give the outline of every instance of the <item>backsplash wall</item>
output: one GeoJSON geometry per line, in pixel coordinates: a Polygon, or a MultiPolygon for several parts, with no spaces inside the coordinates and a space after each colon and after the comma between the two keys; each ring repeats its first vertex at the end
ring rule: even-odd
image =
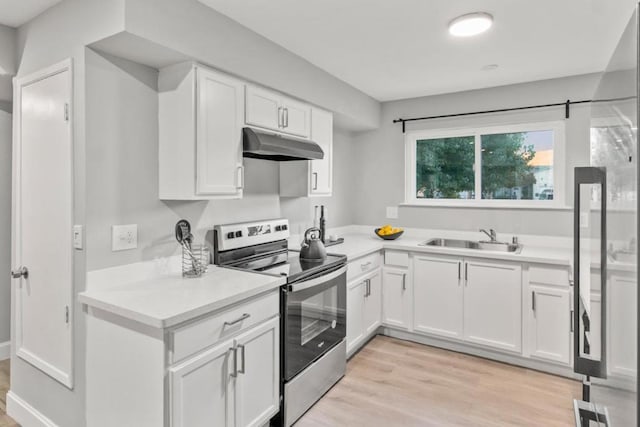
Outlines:
{"type": "Polygon", "coordinates": [[[174,236],[174,225],[181,218],[189,220],[193,226],[196,242],[203,242],[206,234],[215,224],[281,217],[286,217],[291,221],[293,233],[311,224],[312,205],[327,204],[331,226],[349,225],[353,222],[353,212],[349,209],[347,187],[343,182],[348,181],[351,140],[350,134],[336,132],[334,139],[334,181],[336,190],[333,197],[313,199],[300,198],[292,199],[279,198],[279,163],[245,158],[245,190],[243,199],[208,201],[163,201],[158,199],[158,111],[157,70],[135,63],[87,49],[86,60],[87,97],[87,267],[88,271],[164,257],[179,253],[179,248],[174,236]],[[138,249],[118,252],[111,252],[111,225],[138,224],[138,249]]]}

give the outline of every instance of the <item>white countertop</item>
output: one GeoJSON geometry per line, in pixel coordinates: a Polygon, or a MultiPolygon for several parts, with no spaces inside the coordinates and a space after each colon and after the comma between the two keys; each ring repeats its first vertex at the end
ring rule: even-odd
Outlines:
{"type": "Polygon", "coordinates": [[[183,278],[179,273],[175,273],[137,282],[118,284],[93,288],[79,294],[78,298],[81,303],[157,328],[168,328],[201,315],[206,314],[279,287],[284,283],[286,279],[267,275],[222,268],[211,265],[208,272],[200,278],[183,278]]]}

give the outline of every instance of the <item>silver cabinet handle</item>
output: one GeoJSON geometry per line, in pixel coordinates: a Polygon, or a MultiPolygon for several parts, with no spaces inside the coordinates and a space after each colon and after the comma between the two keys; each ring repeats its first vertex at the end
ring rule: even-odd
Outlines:
{"type": "Polygon", "coordinates": [[[314,181],[313,190],[317,190],[318,188],[318,174],[317,172],[313,172],[314,181]]]}
{"type": "Polygon", "coordinates": [[[229,351],[233,352],[233,371],[230,375],[232,376],[230,377],[237,377],[238,373],[238,365],[237,348],[235,347],[231,347],[233,348],[229,348],[229,351]]]}
{"type": "Polygon", "coordinates": [[[240,166],[238,166],[237,171],[238,169],[237,183],[238,181],[237,188],[239,189],[243,189],[244,187],[244,179],[245,181],[244,174],[244,166],[242,165],[240,166]]]}
{"type": "Polygon", "coordinates": [[[461,262],[458,262],[458,279],[460,283],[461,277],[461,262]]]}
{"type": "Polygon", "coordinates": [[[242,369],[238,370],[237,369],[237,373],[245,374],[245,367],[246,369],[245,362],[245,345],[239,344],[236,348],[241,350],[242,369]]]}
{"type": "Polygon", "coordinates": [[[367,279],[367,296],[368,298],[371,294],[371,280],[369,279],[367,279]]]}
{"type": "Polygon", "coordinates": [[[245,313],[240,317],[232,321],[226,321],[224,322],[224,326],[231,326],[238,323],[243,322],[241,321],[245,320],[250,317],[250,314],[249,313],[245,313]]]}
{"type": "Polygon", "coordinates": [[[27,268],[27,267],[22,266],[21,268],[17,269],[11,271],[11,277],[15,279],[23,278],[28,280],[29,272],[27,268]]]}
{"type": "Polygon", "coordinates": [[[468,286],[468,263],[465,262],[465,272],[464,274],[465,286],[468,286]]]}
{"type": "Polygon", "coordinates": [[[535,291],[532,291],[532,311],[536,312],[536,296],[535,291]]]}
{"type": "Polygon", "coordinates": [[[406,273],[403,273],[402,276],[402,289],[403,291],[406,290],[406,273]]]}
{"type": "Polygon", "coordinates": [[[363,271],[369,268],[372,263],[370,260],[369,262],[368,262],[361,264],[361,270],[363,270],[363,271]]]}
{"type": "Polygon", "coordinates": [[[571,310],[570,313],[570,332],[574,333],[574,310],[571,310]]]}
{"type": "Polygon", "coordinates": [[[289,123],[288,116],[288,108],[285,107],[284,110],[284,127],[287,128],[289,123]]]}

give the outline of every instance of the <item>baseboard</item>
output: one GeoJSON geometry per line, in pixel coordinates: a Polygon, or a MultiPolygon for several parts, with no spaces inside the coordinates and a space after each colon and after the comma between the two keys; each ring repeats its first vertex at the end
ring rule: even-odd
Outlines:
{"type": "Polygon", "coordinates": [[[0,343],[0,361],[2,360],[9,359],[10,357],[11,349],[11,345],[10,340],[6,342],[0,343]]]}
{"type": "Polygon", "coordinates": [[[7,414],[23,427],[58,427],[57,425],[26,402],[11,391],[9,391],[6,396],[7,410],[7,414]]]}

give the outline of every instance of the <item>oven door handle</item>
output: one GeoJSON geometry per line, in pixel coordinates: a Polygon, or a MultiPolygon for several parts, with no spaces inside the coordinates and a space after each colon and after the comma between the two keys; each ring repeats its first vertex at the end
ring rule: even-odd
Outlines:
{"type": "Polygon", "coordinates": [[[332,280],[338,277],[343,274],[345,274],[347,270],[346,265],[332,272],[307,281],[303,281],[296,283],[290,285],[290,292],[296,292],[304,290],[332,280]]]}

